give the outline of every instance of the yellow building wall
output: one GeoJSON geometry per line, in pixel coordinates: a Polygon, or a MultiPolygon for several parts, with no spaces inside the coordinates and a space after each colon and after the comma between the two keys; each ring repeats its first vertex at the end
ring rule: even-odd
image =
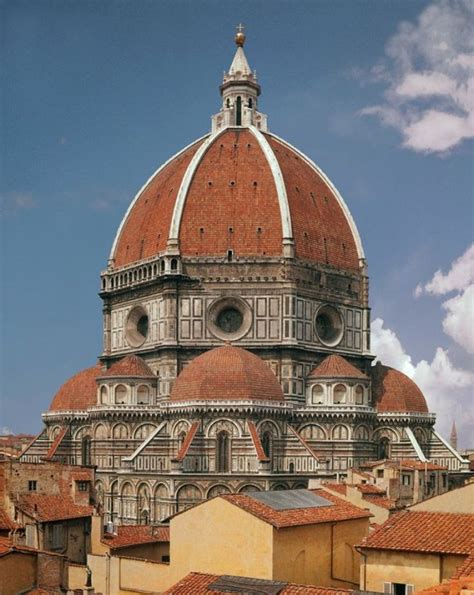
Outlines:
{"type": "Polygon", "coordinates": [[[461,487],[431,498],[411,506],[409,510],[424,511],[462,513],[474,514],[474,482],[461,487]]]}
{"type": "Polygon", "coordinates": [[[97,555],[89,554],[88,559],[88,565],[92,572],[92,581],[95,591],[108,595],[125,595],[154,594],[161,593],[174,584],[171,579],[170,568],[169,564],[159,564],[155,562],[130,558],[97,555]]]}
{"type": "Polygon", "coordinates": [[[171,547],[170,554],[173,582],[177,582],[191,571],[218,574],[227,574],[267,579],[272,579],[273,565],[272,537],[273,527],[221,498],[214,498],[171,519],[170,529],[171,533],[171,547]]]}
{"type": "Polygon", "coordinates": [[[443,580],[449,579],[466,556],[459,556],[431,554],[424,554],[409,552],[396,552],[376,550],[372,551],[367,549],[363,552],[367,555],[366,565],[362,560],[360,571],[360,586],[363,590],[384,592],[384,582],[397,583],[413,585],[416,591],[424,589],[438,584],[443,580]]]}
{"type": "Polygon", "coordinates": [[[140,558],[156,562],[162,562],[162,556],[169,556],[170,552],[170,546],[168,542],[156,542],[147,544],[135,545],[114,550],[112,552],[113,556],[127,557],[140,558]]]}
{"type": "Polygon", "coordinates": [[[0,595],[16,595],[21,592],[34,586],[36,578],[36,559],[35,555],[30,555],[22,553],[13,553],[0,557],[0,595]]]}
{"type": "Polygon", "coordinates": [[[273,530],[274,545],[273,560],[273,579],[320,586],[352,588],[359,585],[359,555],[353,547],[368,534],[369,519],[359,519],[332,524],[327,523],[316,525],[292,527],[273,530]]]}
{"type": "Polygon", "coordinates": [[[67,583],[69,590],[82,589],[86,586],[87,576],[86,566],[84,565],[73,564],[69,563],[67,569],[68,576],[67,583]]]}

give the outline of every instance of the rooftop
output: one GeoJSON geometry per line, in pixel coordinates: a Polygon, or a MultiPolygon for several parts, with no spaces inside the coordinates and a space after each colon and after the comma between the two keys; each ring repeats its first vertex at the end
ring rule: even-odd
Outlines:
{"type": "Polygon", "coordinates": [[[160,542],[169,542],[170,538],[169,526],[135,525],[124,525],[117,527],[117,534],[110,534],[106,533],[103,535],[102,542],[108,545],[111,549],[115,549],[137,545],[160,542]]]}
{"type": "Polygon", "coordinates": [[[392,516],[384,523],[361,542],[360,546],[364,548],[417,552],[456,554],[469,554],[473,551],[474,539],[474,514],[466,514],[431,512],[405,510],[392,516]]]}
{"type": "Polygon", "coordinates": [[[353,591],[349,590],[305,585],[285,582],[224,575],[217,575],[205,574],[193,572],[189,574],[175,585],[166,591],[164,595],[198,595],[228,593],[265,593],[269,595],[347,595],[353,591]]]}
{"type": "MultiPolygon", "coordinates": [[[[372,516],[368,511],[360,508],[322,489],[301,490],[317,496],[330,503],[322,506],[315,504],[311,506],[281,509],[279,510],[262,501],[257,499],[250,494],[229,494],[219,496],[222,498],[277,528],[333,522],[362,518],[367,518],[372,516]]],[[[292,490],[284,490],[277,493],[281,495],[292,490]]]]}
{"type": "Polygon", "coordinates": [[[311,377],[332,378],[356,378],[366,380],[368,379],[367,375],[350,363],[344,358],[336,354],[332,354],[324,359],[310,374],[311,377]]]}
{"type": "Polygon", "coordinates": [[[98,377],[154,377],[156,376],[142,358],[133,354],[125,357],[116,362],[107,370],[98,377]]]}
{"type": "Polygon", "coordinates": [[[25,513],[40,522],[46,522],[69,519],[87,517],[92,515],[93,507],[85,505],[79,505],[75,503],[71,497],[63,495],[26,494],[19,496],[15,506],[25,513]]]}

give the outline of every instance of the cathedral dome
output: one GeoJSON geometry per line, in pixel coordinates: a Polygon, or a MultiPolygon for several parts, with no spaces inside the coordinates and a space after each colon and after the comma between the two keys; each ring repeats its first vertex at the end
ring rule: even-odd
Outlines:
{"type": "Polygon", "coordinates": [[[236,259],[250,257],[295,257],[311,263],[323,264],[349,271],[359,271],[364,257],[361,241],[353,219],[339,192],[321,169],[302,153],[285,141],[268,132],[266,116],[256,110],[260,87],[243,51],[243,37],[239,37],[237,52],[221,86],[222,108],[212,119],[212,131],[180,151],[157,170],[140,190],[132,202],[116,234],[109,260],[111,268],[120,268],[164,254],[175,255],[186,258],[219,257],[236,259]]]}
{"type": "Polygon", "coordinates": [[[271,401],[283,401],[284,397],[279,381],[268,365],[257,356],[244,349],[229,345],[225,345],[205,352],[190,362],[181,372],[177,378],[172,389],[170,397],[171,401],[210,400],[215,401],[219,400],[246,401],[250,400],[271,401]]]}
{"type": "Polygon", "coordinates": [[[155,378],[155,374],[153,372],[141,357],[131,354],[114,363],[107,371],[100,375],[102,377],[121,377],[144,378],[148,378],[152,377],[155,378]]]}
{"type": "Polygon", "coordinates": [[[316,378],[351,378],[368,380],[368,377],[360,370],[347,361],[346,359],[336,354],[332,354],[324,359],[317,367],[312,370],[309,377],[316,378]]]}
{"type": "Polygon", "coordinates": [[[416,384],[408,376],[397,370],[381,364],[377,363],[372,372],[373,382],[372,389],[375,405],[378,412],[417,412],[428,413],[428,407],[424,395],[416,384]]]}
{"type": "Polygon", "coordinates": [[[77,410],[84,410],[96,404],[97,400],[97,388],[96,379],[103,374],[103,368],[99,363],[94,366],[83,370],[79,372],[66,381],[60,388],[51,402],[49,409],[50,412],[77,410]]]}

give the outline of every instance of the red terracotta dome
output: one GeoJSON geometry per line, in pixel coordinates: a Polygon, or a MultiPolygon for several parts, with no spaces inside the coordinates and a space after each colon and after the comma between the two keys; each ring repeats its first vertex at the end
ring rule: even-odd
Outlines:
{"type": "Polygon", "coordinates": [[[154,377],[156,376],[142,358],[133,354],[125,357],[114,363],[107,371],[100,375],[100,377],[133,377],[137,378],[140,377],[145,378],[154,377]]]}
{"type": "Polygon", "coordinates": [[[94,366],[81,371],[73,376],[63,384],[54,397],[49,408],[49,412],[73,410],[85,410],[89,407],[95,405],[97,401],[97,387],[96,380],[103,372],[103,368],[99,363],[94,366]]]}
{"type": "Polygon", "coordinates": [[[183,257],[210,256],[224,256],[232,249],[236,258],[255,256],[276,257],[293,248],[296,258],[358,272],[363,252],[358,232],[343,199],[322,171],[300,152],[272,134],[260,132],[254,127],[227,127],[197,141],[180,152],[155,173],[136,196],[120,226],[110,256],[114,267],[121,267],[163,253],[170,244],[176,246],[183,257]]]}
{"type": "Polygon", "coordinates": [[[257,356],[244,349],[229,345],[225,345],[206,352],[196,358],[181,371],[172,388],[170,399],[174,401],[205,400],[246,400],[283,401],[284,399],[280,383],[268,365],[257,356]]]}
{"type": "Polygon", "coordinates": [[[419,412],[427,413],[429,410],[424,395],[414,381],[400,371],[378,363],[373,369],[372,375],[373,379],[372,391],[376,408],[378,412],[419,412]]]}
{"type": "Polygon", "coordinates": [[[326,378],[352,378],[368,380],[367,375],[346,360],[346,359],[336,354],[332,354],[324,359],[317,367],[313,369],[309,376],[311,377],[326,378]]]}

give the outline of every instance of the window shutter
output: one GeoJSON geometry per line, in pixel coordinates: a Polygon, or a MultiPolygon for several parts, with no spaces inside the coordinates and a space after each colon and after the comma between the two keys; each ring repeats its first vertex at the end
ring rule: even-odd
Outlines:
{"type": "Polygon", "coordinates": [[[383,583],[384,587],[384,595],[391,595],[392,591],[392,584],[387,582],[385,582],[383,583]]]}
{"type": "Polygon", "coordinates": [[[405,592],[406,595],[412,595],[412,594],[414,590],[414,585],[408,585],[407,583],[406,587],[405,592]]]}

